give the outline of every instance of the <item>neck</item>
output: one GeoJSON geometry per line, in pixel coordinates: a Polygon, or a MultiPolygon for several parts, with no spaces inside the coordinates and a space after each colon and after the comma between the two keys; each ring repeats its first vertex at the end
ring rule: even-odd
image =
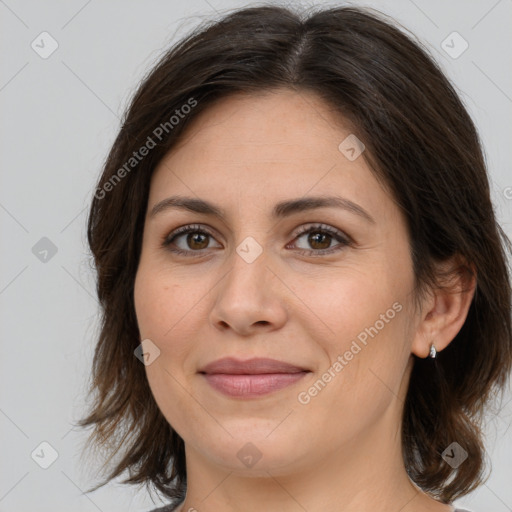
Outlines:
{"type": "Polygon", "coordinates": [[[282,468],[276,472],[270,468],[244,475],[228,468],[220,468],[190,447],[186,445],[187,474],[187,497],[179,511],[222,512],[259,512],[263,510],[270,512],[296,512],[300,510],[311,512],[348,512],[400,510],[400,512],[451,512],[453,508],[438,502],[429,497],[411,482],[404,467],[401,449],[401,437],[396,416],[400,412],[398,407],[391,406],[377,423],[358,433],[358,438],[349,440],[337,447],[331,446],[327,453],[322,453],[305,461],[293,461],[293,472],[282,468]]]}

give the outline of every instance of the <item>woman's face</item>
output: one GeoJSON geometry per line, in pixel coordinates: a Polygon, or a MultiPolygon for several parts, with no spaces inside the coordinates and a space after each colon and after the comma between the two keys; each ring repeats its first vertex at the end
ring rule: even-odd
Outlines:
{"type": "Polygon", "coordinates": [[[135,282],[135,304],[141,339],[150,354],[146,368],[150,388],[164,416],[185,442],[188,457],[232,471],[281,474],[318,464],[340,450],[348,457],[352,446],[376,446],[376,442],[390,443],[398,430],[411,364],[411,352],[417,324],[413,309],[413,273],[405,220],[393,200],[373,176],[350,133],[319,98],[311,94],[283,90],[259,96],[231,96],[210,107],[190,125],[182,142],[160,162],[152,178],[140,263],[135,282]],[[224,357],[240,362],[255,358],[270,358],[292,366],[221,366],[203,374],[204,367],[224,357]],[[168,199],[177,196],[207,202],[222,215],[173,206],[168,199]],[[313,198],[338,197],[339,203],[312,208],[275,205],[313,198]],[[176,234],[176,229],[190,225],[192,232],[176,234]]]}

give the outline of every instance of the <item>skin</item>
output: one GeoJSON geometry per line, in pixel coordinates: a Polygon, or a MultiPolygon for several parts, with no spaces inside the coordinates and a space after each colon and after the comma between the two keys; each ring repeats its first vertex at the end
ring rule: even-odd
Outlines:
{"type": "Polygon", "coordinates": [[[414,305],[414,278],[405,219],[390,195],[375,178],[362,156],[351,162],[337,147],[352,131],[314,94],[283,89],[264,94],[229,96],[204,111],[189,126],[182,141],[160,162],[152,177],[140,264],[137,272],[134,295],[141,340],[151,339],[161,353],[146,369],[151,390],[164,416],[185,442],[189,490],[180,511],[324,511],[448,512],[454,509],[431,498],[409,481],[401,455],[400,418],[414,356],[427,357],[432,341],[440,352],[449,344],[465,320],[473,292],[450,293],[438,290],[428,294],[418,309],[414,305]],[[210,387],[198,372],[203,365],[227,355],[239,358],[270,357],[312,370],[299,383],[256,399],[228,398],[210,387]],[[277,201],[335,193],[353,201],[369,213],[374,223],[346,210],[331,207],[299,212],[278,221],[269,215],[277,201]],[[373,326],[397,302],[403,308],[379,330],[315,397],[305,404],[299,402],[298,393],[308,390],[367,327],[373,326]],[[225,220],[190,211],[167,209],[151,217],[152,207],[173,194],[208,200],[226,211],[225,220]],[[333,237],[319,243],[305,235],[296,236],[298,228],[321,223],[351,237],[355,243],[343,246],[333,237]],[[198,242],[181,235],[171,246],[162,248],[162,241],[178,227],[197,223],[214,235],[198,242]],[[250,264],[235,250],[250,236],[261,246],[262,253],[250,264]],[[250,441],[262,456],[250,469],[242,463],[236,454],[250,441]],[[174,254],[169,247],[187,250],[191,256],[174,254]],[[327,255],[321,252],[333,248],[341,249],[327,255]]]}

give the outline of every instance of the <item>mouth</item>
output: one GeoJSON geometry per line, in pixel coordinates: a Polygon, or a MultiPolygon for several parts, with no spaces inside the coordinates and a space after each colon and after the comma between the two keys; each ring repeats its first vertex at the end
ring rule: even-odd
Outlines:
{"type": "Polygon", "coordinates": [[[248,398],[262,396],[289,386],[295,383],[311,372],[305,368],[281,361],[265,358],[256,358],[244,361],[231,358],[223,358],[208,364],[199,371],[209,385],[218,392],[231,397],[248,398]]]}

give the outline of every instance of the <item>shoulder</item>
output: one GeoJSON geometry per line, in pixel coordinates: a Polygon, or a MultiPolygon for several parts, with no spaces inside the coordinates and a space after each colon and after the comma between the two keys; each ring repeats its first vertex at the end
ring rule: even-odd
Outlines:
{"type": "Polygon", "coordinates": [[[147,512],[172,512],[176,511],[181,504],[181,503],[177,505],[165,505],[165,506],[154,509],[153,510],[147,512]]]}
{"type": "MultiPolygon", "coordinates": [[[[181,503],[177,505],[166,505],[162,507],[157,508],[150,511],[148,512],[175,512],[178,508],[181,503]]],[[[471,512],[470,510],[458,508],[453,510],[453,512],[471,512]]]]}

